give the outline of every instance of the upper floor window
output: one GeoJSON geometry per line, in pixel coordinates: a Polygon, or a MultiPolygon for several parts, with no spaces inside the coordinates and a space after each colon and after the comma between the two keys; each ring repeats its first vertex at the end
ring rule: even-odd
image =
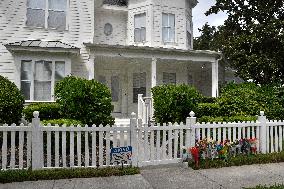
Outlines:
{"type": "Polygon", "coordinates": [[[30,60],[21,60],[21,89],[22,93],[25,97],[25,100],[34,101],[53,101],[54,99],[53,94],[54,96],[54,87],[56,83],[65,77],[65,61],[58,61],[40,60],[36,61],[30,60]]]}
{"type": "Polygon", "coordinates": [[[166,43],[171,43],[175,42],[175,15],[173,14],[163,13],[162,16],[162,30],[163,42],[166,43]]]}
{"type": "Polygon", "coordinates": [[[137,42],[145,42],[146,40],[146,13],[142,13],[144,14],[138,14],[134,16],[134,28],[135,26],[134,33],[134,41],[137,42]]]}
{"type": "Polygon", "coordinates": [[[28,0],[27,3],[27,18],[26,25],[29,26],[37,27],[54,29],[61,30],[65,30],[66,28],[66,24],[67,4],[67,0],[28,0]]]}

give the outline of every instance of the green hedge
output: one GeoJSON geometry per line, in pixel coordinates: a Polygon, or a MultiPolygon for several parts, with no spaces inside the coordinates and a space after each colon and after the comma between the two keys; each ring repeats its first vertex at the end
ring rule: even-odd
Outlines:
{"type": "Polygon", "coordinates": [[[60,114],[60,108],[59,104],[55,103],[33,103],[24,108],[23,113],[24,116],[26,120],[31,121],[33,117],[33,112],[35,111],[39,111],[39,116],[41,120],[45,120],[58,119],[62,117],[60,114]]]}
{"type": "Polygon", "coordinates": [[[185,121],[186,118],[189,114],[191,110],[196,111],[198,102],[201,101],[202,96],[196,89],[190,86],[182,84],[184,85],[165,85],[159,86],[152,88],[153,97],[154,101],[154,105],[155,113],[154,111],[155,121],[160,123],[177,122],[185,121]]]}
{"type": "Polygon", "coordinates": [[[57,103],[59,104],[62,115],[65,118],[78,120],[85,124],[91,125],[94,124],[98,125],[102,124],[105,125],[110,124],[111,126],[114,122],[114,119],[111,115],[113,109],[112,102],[111,93],[108,87],[94,80],[89,80],[72,76],[70,76],[65,78],[58,83],[55,88],[55,94],[57,103]]]}
{"type": "Polygon", "coordinates": [[[40,122],[44,125],[46,125],[50,123],[52,125],[56,125],[57,123],[60,127],[61,126],[65,124],[66,126],[75,125],[73,126],[81,125],[79,126],[84,126],[84,125],[81,121],[69,119],[56,119],[52,120],[45,120],[40,122]]]}
{"type": "Polygon", "coordinates": [[[251,155],[241,155],[234,157],[230,158],[226,161],[220,159],[216,159],[212,160],[210,159],[200,160],[200,162],[199,167],[196,167],[194,162],[193,161],[189,161],[189,167],[191,167],[194,169],[202,169],[219,168],[223,167],[240,166],[245,165],[260,164],[275,163],[284,162],[284,151],[283,151],[279,153],[263,154],[251,155]]]}
{"type": "Polygon", "coordinates": [[[0,171],[0,183],[4,183],[19,182],[27,181],[50,180],[67,179],[76,178],[83,178],[102,177],[117,176],[130,175],[139,174],[140,172],[139,168],[133,167],[127,167],[123,169],[121,168],[103,168],[98,169],[92,168],[60,169],[38,170],[34,171],[28,170],[16,170],[0,171]]]}
{"type": "Polygon", "coordinates": [[[230,122],[247,121],[255,121],[257,120],[257,116],[248,116],[236,115],[238,116],[225,117],[227,116],[221,117],[216,117],[204,116],[200,118],[197,118],[197,121],[201,123],[202,122],[210,123],[215,122],[230,122]]]}
{"type": "Polygon", "coordinates": [[[1,124],[8,123],[6,124],[18,123],[22,116],[22,112],[24,105],[24,98],[19,90],[16,85],[3,76],[0,76],[0,122],[1,124]]]}
{"type": "Polygon", "coordinates": [[[197,105],[197,109],[195,113],[196,113],[196,117],[200,117],[205,116],[215,117],[220,115],[219,110],[220,112],[220,108],[219,104],[215,103],[200,103],[197,105]]]}

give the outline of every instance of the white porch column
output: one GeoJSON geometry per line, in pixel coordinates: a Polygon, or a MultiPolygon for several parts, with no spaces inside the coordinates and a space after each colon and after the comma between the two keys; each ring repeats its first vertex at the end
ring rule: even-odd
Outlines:
{"type": "Polygon", "coordinates": [[[216,62],[212,62],[212,97],[218,97],[219,88],[218,79],[219,81],[218,74],[218,60],[214,61],[216,62]]]}
{"type": "Polygon", "coordinates": [[[95,55],[94,57],[93,53],[90,53],[88,65],[89,75],[89,80],[91,80],[95,78],[95,55]]]}
{"type": "Polygon", "coordinates": [[[151,67],[151,88],[155,87],[156,85],[157,87],[157,58],[152,58],[151,67]]]}

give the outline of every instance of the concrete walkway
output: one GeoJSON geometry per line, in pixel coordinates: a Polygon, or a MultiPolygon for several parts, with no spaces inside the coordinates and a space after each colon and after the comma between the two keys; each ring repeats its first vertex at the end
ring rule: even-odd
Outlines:
{"type": "Polygon", "coordinates": [[[111,189],[115,188],[122,189],[168,189],[176,189],[180,188],[185,189],[214,189],[224,188],[233,189],[238,189],[244,187],[252,187],[260,184],[263,185],[270,185],[284,183],[284,163],[277,164],[255,165],[247,166],[215,169],[201,170],[195,171],[191,169],[183,167],[182,165],[173,165],[153,167],[149,167],[142,169],[140,175],[117,177],[100,178],[78,179],[50,181],[25,182],[21,183],[0,184],[0,189],[111,189]]]}

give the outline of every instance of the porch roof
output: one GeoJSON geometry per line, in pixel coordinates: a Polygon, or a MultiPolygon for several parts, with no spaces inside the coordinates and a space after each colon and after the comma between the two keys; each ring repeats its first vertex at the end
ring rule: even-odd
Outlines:
{"type": "Polygon", "coordinates": [[[171,48],[154,47],[142,46],[132,46],[114,45],[98,44],[88,43],[84,43],[87,48],[94,51],[95,56],[106,56],[115,57],[138,58],[150,58],[169,59],[189,61],[208,62],[213,62],[217,59],[221,58],[221,53],[213,51],[207,50],[186,50],[171,48]]]}
{"type": "Polygon", "coordinates": [[[27,51],[46,52],[54,52],[61,53],[59,52],[68,53],[73,53],[77,54],[80,53],[80,49],[76,47],[69,44],[64,43],[60,41],[51,41],[33,40],[25,40],[27,41],[22,41],[10,43],[4,45],[8,50],[12,52],[27,51]]]}

